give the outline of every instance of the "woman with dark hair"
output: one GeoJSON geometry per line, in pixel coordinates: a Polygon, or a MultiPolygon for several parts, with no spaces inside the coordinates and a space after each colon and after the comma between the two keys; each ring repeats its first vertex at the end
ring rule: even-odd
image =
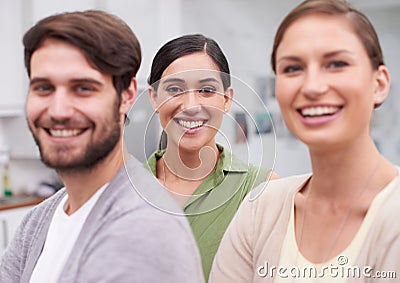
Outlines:
{"type": "Polygon", "coordinates": [[[229,66],[223,52],[215,41],[199,34],[181,36],[168,42],[158,51],[153,61],[149,81],[149,94],[153,107],[158,114],[167,138],[166,148],[155,152],[148,160],[147,165],[158,179],[182,207],[189,220],[201,252],[204,273],[207,279],[214,256],[224,232],[244,197],[254,186],[271,177],[272,172],[243,162],[215,142],[215,136],[221,125],[223,116],[230,108],[233,96],[229,66]]]}
{"type": "Polygon", "coordinates": [[[384,62],[377,34],[366,16],[343,0],[309,0],[303,2],[287,15],[277,30],[271,58],[272,67],[276,75],[276,96],[286,125],[293,134],[308,146],[312,165],[312,174],[294,176],[270,182],[257,199],[245,200],[227,230],[216,256],[209,282],[382,282],[400,273],[400,226],[398,222],[400,196],[399,179],[399,168],[387,160],[378,150],[370,134],[370,125],[374,110],[387,98],[390,86],[390,74],[384,62]]]}

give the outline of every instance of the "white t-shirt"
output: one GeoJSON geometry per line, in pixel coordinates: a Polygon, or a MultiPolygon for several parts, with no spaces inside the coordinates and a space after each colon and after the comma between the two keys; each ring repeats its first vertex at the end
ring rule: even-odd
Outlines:
{"type": "Polygon", "coordinates": [[[32,283],[56,283],[79,235],[83,225],[87,217],[98,199],[109,183],[107,183],[102,187],[85,203],[76,211],[72,215],[67,215],[63,209],[68,198],[67,193],[59,204],[56,209],[49,227],[43,250],[34,269],[29,282],[32,283]]]}

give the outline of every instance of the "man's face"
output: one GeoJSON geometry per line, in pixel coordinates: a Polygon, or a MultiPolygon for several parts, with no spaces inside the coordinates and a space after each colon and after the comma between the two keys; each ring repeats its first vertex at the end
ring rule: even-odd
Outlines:
{"type": "Polygon", "coordinates": [[[81,51],[76,47],[65,42],[53,39],[47,39],[33,54],[31,61],[31,69],[30,84],[26,107],[27,120],[31,131],[36,142],[39,147],[42,159],[45,164],[59,171],[79,171],[91,168],[114,150],[120,139],[121,131],[120,101],[112,82],[112,77],[101,73],[90,65],[81,51]]]}

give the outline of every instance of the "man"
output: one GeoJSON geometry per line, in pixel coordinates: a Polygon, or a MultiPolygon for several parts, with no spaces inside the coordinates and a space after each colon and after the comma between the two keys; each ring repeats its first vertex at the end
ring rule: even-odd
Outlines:
{"type": "Polygon", "coordinates": [[[185,219],[151,205],[143,199],[153,198],[150,203],[158,203],[166,210],[179,213],[178,209],[168,195],[140,163],[128,154],[123,145],[122,132],[126,115],[134,101],[137,89],[135,77],[141,61],[141,53],[138,41],[128,26],[116,17],[101,11],[88,11],[54,15],[41,20],[25,34],[23,41],[25,49],[25,64],[30,80],[26,109],[28,125],[39,148],[43,162],[56,170],[65,185],[63,189],[35,208],[25,217],[12,242],[3,256],[0,268],[0,282],[159,282],[203,282],[199,254],[189,226],[185,219]],[[147,192],[140,196],[137,189],[147,192]]]}

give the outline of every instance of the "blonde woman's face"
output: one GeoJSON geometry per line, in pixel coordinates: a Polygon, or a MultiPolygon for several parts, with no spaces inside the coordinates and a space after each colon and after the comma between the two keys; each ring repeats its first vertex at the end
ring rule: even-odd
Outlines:
{"type": "Polygon", "coordinates": [[[311,148],[315,147],[338,146],[369,136],[369,126],[375,104],[383,101],[386,97],[389,85],[389,75],[384,65],[377,70],[373,70],[367,52],[347,20],[343,17],[318,14],[312,14],[296,20],[286,31],[280,45],[277,50],[276,63],[276,93],[283,117],[287,126],[294,134],[311,148]]]}

